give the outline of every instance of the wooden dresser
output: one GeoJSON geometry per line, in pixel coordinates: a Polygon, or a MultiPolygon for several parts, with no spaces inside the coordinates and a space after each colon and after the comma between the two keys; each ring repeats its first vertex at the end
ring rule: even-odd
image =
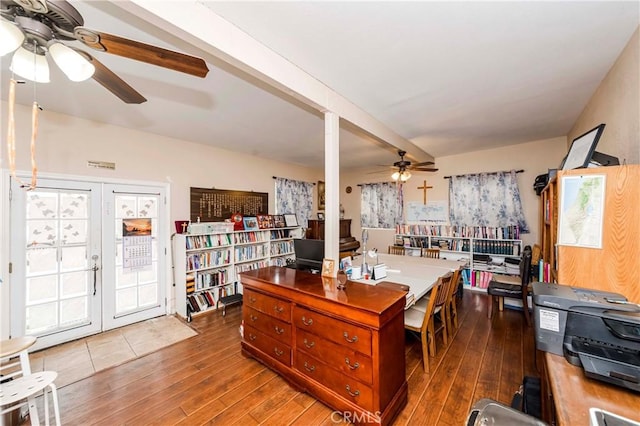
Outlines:
{"type": "Polygon", "coordinates": [[[243,320],[244,330],[242,353],[257,359],[277,372],[296,388],[309,393],[332,408],[343,413],[345,419],[355,424],[389,424],[407,401],[407,386],[405,370],[404,337],[404,315],[405,293],[398,290],[350,282],[344,291],[336,291],[336,280],[293,269],[278,267],[270,267],[241,273],[241,281],[244,291],[243,320]]]}

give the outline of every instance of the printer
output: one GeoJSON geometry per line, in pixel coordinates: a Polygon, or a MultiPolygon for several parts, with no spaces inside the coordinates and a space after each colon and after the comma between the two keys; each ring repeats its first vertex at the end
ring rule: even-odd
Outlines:
{"type": "Polygon", "coordinates": [[[536,347],[541,350],[564,356],[570,363],[583,367],[587,376],[640,392],[640,306],[629,302],[621,294],[549,283],[532,283],[534,310],[536,347]]]}

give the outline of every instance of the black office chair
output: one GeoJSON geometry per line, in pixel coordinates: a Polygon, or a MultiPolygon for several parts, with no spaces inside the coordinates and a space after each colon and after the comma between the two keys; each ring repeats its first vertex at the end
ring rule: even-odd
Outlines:
{"type": "Polygon", "coordinates": [[[488,318],[492,318],[494,300],[498,299],[499,303],[499,310],[502,311],[504,297],[522,299],[523,311],[527,325],[531,326],[531,320],[528,305],[529,286],[531,270],[531,258],[532,256],[531,249],[528,245],[524,250],[520,263],[520,276],[513,276],[497,274],[493,274],[492,278],[487,289],[488,297],[488,318]]]}

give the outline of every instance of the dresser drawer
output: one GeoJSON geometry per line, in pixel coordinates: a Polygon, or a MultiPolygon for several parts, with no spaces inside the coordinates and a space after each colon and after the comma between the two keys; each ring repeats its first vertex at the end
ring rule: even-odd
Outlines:
{"type": "Polygon", "coordinates": [[[262,333],[253,327],[249,326],[245,323],[244,328],[244,341],[287,366],[291,367],[291,347],[262,333]]]}
{"type": "Polygon", "coordinates": [[[346,375],[357,379],[368,384],[372,384],[372,362],[370,357],[350,349],[348,347],[331,342],[313,334],[298,329],[296,333],[296,351],[303,351],[315,358],[320,359],[329,366],[340,371],[346,375]]]}
{"type": "Polygon", "coordinates": [[[370,387],[356,380],[333,369],[315,358],[301,351],[296,353],[295,368],[307,377],[312,379],[348,400],[369,411],[373,411],[373,392],[370,387]]]}
{"type": "Polygon", "coordinates": [[[243,311],[243,318],[245,325],[248,325],[260,331],[266,335],[274,338],[286,344],[291,344],[291,332],[292,326],[288,323],[277,319],[271,316],[250,307],[245,307],[243,311]]]}
{"type": "Polygon", "coordinates": [[[291,319],[291,305],[289,302],[273,297],[262,294],[249,289],[244,289],[243,304],[266,314],[287,322],[290,323],[291,319]]]}
{"type": "Polygon", "coordinates": [[[345,346],[350,349],[366,355],[371,356],[371,330],[351,324],[295,305],[293,318],[294,324],[297,328],[309,332],[345,346]]]}

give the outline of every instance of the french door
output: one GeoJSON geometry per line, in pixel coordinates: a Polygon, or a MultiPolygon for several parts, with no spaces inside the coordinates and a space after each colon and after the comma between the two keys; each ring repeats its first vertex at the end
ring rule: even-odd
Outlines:
{"type": "Polygon", "coordinates": [[[166,272],[166,242],[160,229],[167,229],[164,209],[159,206],[165,201],[164,188],[57,179],[40,179],[36,190],[26,191],[11,178],[10,220],[11,224],[11,336],[34,335],[38,337],[36,350],[149,318],[165,314],[166,272]],[[143,259],[133,266],[126,265],[122,224],[127,219],[136,219],[149,224],[143,259]]]}

